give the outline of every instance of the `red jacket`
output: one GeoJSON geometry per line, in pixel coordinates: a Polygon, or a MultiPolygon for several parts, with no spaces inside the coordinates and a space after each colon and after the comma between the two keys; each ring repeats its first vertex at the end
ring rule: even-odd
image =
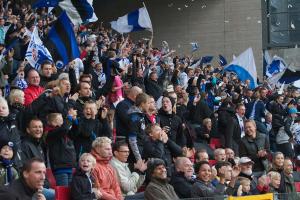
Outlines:
{"type": "Polygon", "coordinates": [[[95,187],[99,189],[101,191],[102,195],[101,199],[108,200],[123,200],[123,199],[120,187],[118,182],[117,175],[113,168],[109,163],[110,159],[106,159],[101,157],[93,150],[92,149],[91,153],[96,159],[97,163],[95,167],[92,171],[92,176],[94,177],[95,183],[95,187]]]}
{"type": "Polygon", "coordinates": [[[24,102],[25,106],[26,106],[30,105],[34,100],[38,98],[40,94],[44,91],[44,88],[40,86],[29,85],[24,91],[25,103],[24,102]]]}

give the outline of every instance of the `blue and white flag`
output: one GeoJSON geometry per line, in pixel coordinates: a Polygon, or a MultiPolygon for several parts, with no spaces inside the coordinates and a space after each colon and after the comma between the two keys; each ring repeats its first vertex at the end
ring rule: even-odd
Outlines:
{"type": "Polygon", "coordinates": [[[251,47],[249,48],[241,54],[228,65],[223,69],[226,71],[230,71],[235,72],[240,80],[243,81],[250,80],[250,89],[253,89],[257,87],[257,73],[256,69],[255,60],[253,54],[252,48],[251,47]]]}
{"type": "Polygon", "coordinates": [[[48,60],[52,61],[52,57],[50,53],[47,48],[43,45],[43,43],[39,37],[37,27],[35,27],[31,35],[31,39],[28,46],[25,56],[25,57],[29,63],[32,67],[38,70],[43,62],[43,61],[48,60]]]}
{"type": "Polygon", "coordinates": [[[127,33],[136,31],[147,30],[152,31],[152,25],[150,17],[146,8],[147,7],[143,7],[139,9],[129,13],[121,17],[119,17],[117,21],[112,21],[111,24],[111,28],[120,33],[127,33]]]}
{"type": "Polygon", "coordinates": [[[275,55],[271,61],[272,62],[268,64],[266,68],[266,75],[267,77],[271,77],[276,74],[286,69],[286,64],[284,60],[280,57],[275,55]]]}
{"type": "Polygon", "coordinates": [[[190,43],[192,47],[192,52],[194,52],[198,50],[199,48],[199,47],[197,42],[192,42],[190,43]]]}
{"type": "Polygon", "coordinates": [[[45,45],[51,53],[53,60],[63,66],[74,60],[75,58],[79,58],[80,56],[79,48],[76,40],[74,31],[69,18],[66,13],[67,12],[63,12],[60,17],[56,20],[54,24],[51,28],[45,41],[44,42],[45,45]]]}
{"type": "Polygon", "coordinates": [[[78,25],[83,23],[94,22],[98,20],[94,12],[93,5],[93,0],[39,0],[32,5],[33,8],[48,7],[54,7],[58,6],[63,10],[65,10],[68,16],[74,25],[78,25]]]}

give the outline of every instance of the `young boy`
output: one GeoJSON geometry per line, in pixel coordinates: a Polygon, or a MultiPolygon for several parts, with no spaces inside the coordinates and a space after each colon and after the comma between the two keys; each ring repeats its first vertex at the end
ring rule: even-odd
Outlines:
{"type": "Polygon", "coordinates": [[[270,179],[270,185],[269,183],[270,188],[269,192],[275,193],[279,193],[279,189],[281,180],[281,176],[280,173],[273,171],[272,171],[268,173],[268,175],[270,179]]]}
{"type": "Polygon", "coordinates": [[[12,181],[18,178],[18,174],[16,169],[13,166],[12,157],[13,159],[13,148],[14,144],[12,142],[2,141],[0,143],[0,186],[7,185],[12,181]]]}
{"type": "Polygon", "coordinates": [[[80,158],[79,161],[79,170],[76,171],[72,179],[72,181],[70,185],[71,193],[71,199],[76,200],[80,200],[84,199],[87,200],[100,199],[102,195],[100,191],[98,189],[94,188],[93,187],[93,180],[91,174],[92,169],[93,169],[96,164],[96,160],[91,154],[87,153],[83,153],[80,158]]]}
{"type": "Polygon", "coordinates": [[[245,178],[244,178],[240,181],[240,185],[237,192],[237,196],[244,196],[251,195],[250,191],[250,187],[251,181],[249,179],[245,178]]]}
{"type": "MultiPolygon", "coordinates": [[[[72,121],[64,122],[63,118],[61,113],[50,113],[47,117],[48,122],[45,128],[48,132],[46,138],[46,142],[48,146],[49,152],[49,158],[51,167],[53,172],[56,179],[57,186],[68,186],[71,181],[72,175],[72,170],[76,165],[76,155],[74,146],[73,142],[70,138],[70,130],[76,128],[76,123],[72,121]]],[[[71,116],[72,120],[76,118],[76,116],[71,116]]]]}

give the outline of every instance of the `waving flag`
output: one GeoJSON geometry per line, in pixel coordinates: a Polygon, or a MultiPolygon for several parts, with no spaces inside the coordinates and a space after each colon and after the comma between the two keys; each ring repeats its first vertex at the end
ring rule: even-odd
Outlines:
{"type": "Polygon", "coordinates": [[[143,7],[139,9],[129,13],[121,17],[119,17],[117,21],[112,21],[111,24],[112,29],[113,29],[120,33],[127,33],[136,31],[147,30],[152,31],[152,24],[147,10],[146,7],[143,7]]]}
{"type": "Polygon", "coordinates": [[[51,28],[48,35],[46,40],[45,41],[45,45],[51,53],[52,56],[54,61],[57,62],[63,63],[65,65],[72,61],[76,58],[79,58],[80,54],[74,31],[70,20],[65,12],[64,11],[51,28]]]}
{"type": "Polygon", "coordinates": [[[191,44],[192,48],[192,52],[194,52],[198,50],[199,48],[198,43],[194,42],[189,43],[191,44]]]}
{"type": "Polygon", "coordinates": [[[82,23],[94,22],[98,20],[94,12],[93,6],[93,0],[39,0],[32,5],[33,8],[48,7],[54,7],[58,6],[62,9],[65,10],[68,16],[74,25],[78,25],[82,23]]]}
{"type": "Polygon", "coordinates": [[[255,89],[253,88],[257,87],[257,74],[255,62],[252,49],[251,47],[249,48],[241,54],[228,65],[223,69],[226,71],[230,71],[235,72],[240,80],[243,81],[250,80],[250,89],[255,89]]]}
{"type": "Polygon", "coordinates": [[[284,60],[280,57],[275,55],[271,61],[271,62],[268,66],[267,64],[266,71],[266,76],[268,77],[272,77],[273,75],[278,73],[284,70],[285,70],[286,66],[286,64],[284,60]]]}
{"type": "Polygon", "coordinates": [[[227,65],[227,60],[225,59],[226,58],[221,55],[219,55],[219,62],[220,66],[224,66],[223,67],[227,65]]]}
{"type": "Polygon", "coordinates": [[[203,57],[202,58],[200,64],[201,67],[204,63],[205,64],[211,63],[211,62],[213,58],[213,56],[205,56],[203,57]]]}
{"type": "Polygon", "coordinates": [[[37,27],[35,27],[31,35],[31,39],[28,46],[25,56],[30,65],[36,69],[39,69],[44,60],[48,60],[52,61],[52,57],[50,53],[47,48],[43,45],[43,43],[39,37],[37,27]]]}

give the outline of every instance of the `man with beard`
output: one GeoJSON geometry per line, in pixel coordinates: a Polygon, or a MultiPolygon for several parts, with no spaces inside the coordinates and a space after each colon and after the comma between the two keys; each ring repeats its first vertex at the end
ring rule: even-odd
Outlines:
{"type": "Polygon", "coordinates": [[[147,172],[151,180],[147,187],[146,186],[145,195],[145,200],[162,199],[170,199],[177,200],[179,199],[174,190],[173,186],[169,184],[168,185],[167,172],[166,167],[164,161],[160,159],[155,158],[149,161],[148,162],[148,167],[147,172]]]}

